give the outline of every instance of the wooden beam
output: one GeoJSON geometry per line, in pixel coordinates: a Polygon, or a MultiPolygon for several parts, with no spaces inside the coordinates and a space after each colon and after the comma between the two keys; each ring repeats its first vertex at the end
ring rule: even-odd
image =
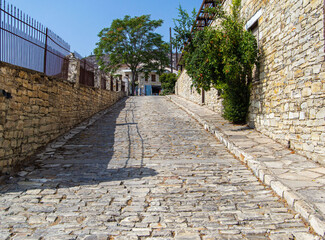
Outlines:
{"type": "Polygon", "coordinates": [[[197,17],[197,21],[203,20],[204,21],[209,20],[213,20],[214,18],[214,16],[210,15],[206,17],[201,17],[201,15],[198,19],[197,17]]]}

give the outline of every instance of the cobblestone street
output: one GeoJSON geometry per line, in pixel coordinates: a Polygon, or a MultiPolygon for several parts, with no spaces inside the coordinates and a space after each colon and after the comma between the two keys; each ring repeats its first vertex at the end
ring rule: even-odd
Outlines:
{"type": "Polygon", "coordinates": [[[104,239],[186,239],[190,240],[227,239],[245,239],[298,240],[321,239],[309,232],[309,227],[305,224],[298,214],[290,210],[282,200],[269,188],[262,185],[248,168],[238,160],[212,135],[206,131],[192,118],[164,97],[131,97],[116,104],[90,125],[81,125],[51,144],[41,153],[35,156],[35,166],[26,168],[0,187],[0,239],[56,239],[60,240],[71,239],[99,240],[104,239]]]}

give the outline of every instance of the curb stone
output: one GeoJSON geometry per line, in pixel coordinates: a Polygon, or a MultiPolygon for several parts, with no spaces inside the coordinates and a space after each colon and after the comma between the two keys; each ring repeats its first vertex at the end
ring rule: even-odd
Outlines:
{"type": "Polygon", "coordinates": [[[292,190],[286,186],[281,182],[267,170],[267,166],[259,161],[257,159],[235,145],[222,130],[217,127],[211,125],[205,120],[174,100],[173,100],[171,96],[166,96],[167,100],[168,99],[180,108],[186,112],[196,120],[203,126],[205,130],[209,131],[211,134],[215,135],[217,139],[226,146],[231,153],[232,153],[243,162],[247,164],[250,169],[254,172],[255,176],[261,180],[265,184],[272,188],[279,196],[287,201],[288,205],[292,207],[297,212],[308,222],[315,232],[325,239],[325,221],[321,216],[317,214],[313,214],[313,210],[306,201],[305,201],[297,194],[292,190]]]}

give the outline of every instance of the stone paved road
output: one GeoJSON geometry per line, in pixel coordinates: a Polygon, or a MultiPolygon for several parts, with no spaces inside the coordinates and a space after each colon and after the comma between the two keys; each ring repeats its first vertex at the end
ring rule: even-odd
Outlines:
{"type": "Polygon", "coordinates": [[[88,239],[189,239],[320,239],[310,233],[298,215],[288,209],[270,189],[263,186],[243,164],[237,160],[211,135],[202,129],[200,125],[170,102],[161,97],[135,97],[121,102],[96,122],[88,127],[79,127],[66,136],[53,143],[41,154],[36,157],[37,166],[25,169],[0,188],[0,239],[88,239]]]}

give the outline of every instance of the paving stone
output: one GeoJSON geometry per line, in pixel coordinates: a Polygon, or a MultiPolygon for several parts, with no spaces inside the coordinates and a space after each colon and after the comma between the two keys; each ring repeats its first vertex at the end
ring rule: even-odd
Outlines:
{"type": "MultiPolygon", "coordinates": [[[[260,183],[250,170],[238,160],[212,135],[207,132],[194,120],[163,97],[131,97],[123,104],[110,110],[91,125],[77,131],[66,139],[51,144],[51,149],[43,154],[52,154],[49,158],[39,158],[39,168],[30,171],[22,170],[30,174],[16,177],[0,189],[0,230],[6,238],[13,233],[17,239],[27,239],[27,235],[40,239],[133,239],[246,239],[266,239],[264,235],[270,233],[270,236],[289,236],[295,234],[302,239],[311,237],[299,216],[287,208],[271,190],[260,183]]],[[[318,168],[311,168],[311,172],[323,174],[318,168]]],[[[321,196],[312,196],[319,200],[319,204],[323,203],[321,196]]],[[[237,134],[236,139],[242,139],[243,135],[237,134]]]]}
{"type": "Polygon", "coordinates": [[[170,100],[200,123],[203,127],[214,135],[234,154],[251,168],[255,175],[259,177],[265,184],[272,187],[279,195],[284,197],[288,201],[290,206],[295,208],[311,225],[318,234],[325,238],[324,227],[319,227],[325,224],[325,208],[317,206],[320,200],[312,196],[312,191],[320,193],[324,190],[325,184],[325,168],[318,164],[300,155],[296,154],[289,149],[258,132],[252,129],[238,125],[231,124],[222,118],[220,114],[212,111],[204,106],[200,106],[196,104],[178,96],[173,95],[168,97],[170,100]],[[310,212],[306,215],[306,208],[294,206],[296,202],[305,202],[309,205],[318,207],[313,211],[317,211],[320,217],[316,220],[308,217],[310,212]]]}
{"type": "Polygon", "coordinates": [[[0,238],[1,240],[5,240],[9,239],[9,238],[11,234],[12,233],[4,232],[0,231],[0,238]]]}

